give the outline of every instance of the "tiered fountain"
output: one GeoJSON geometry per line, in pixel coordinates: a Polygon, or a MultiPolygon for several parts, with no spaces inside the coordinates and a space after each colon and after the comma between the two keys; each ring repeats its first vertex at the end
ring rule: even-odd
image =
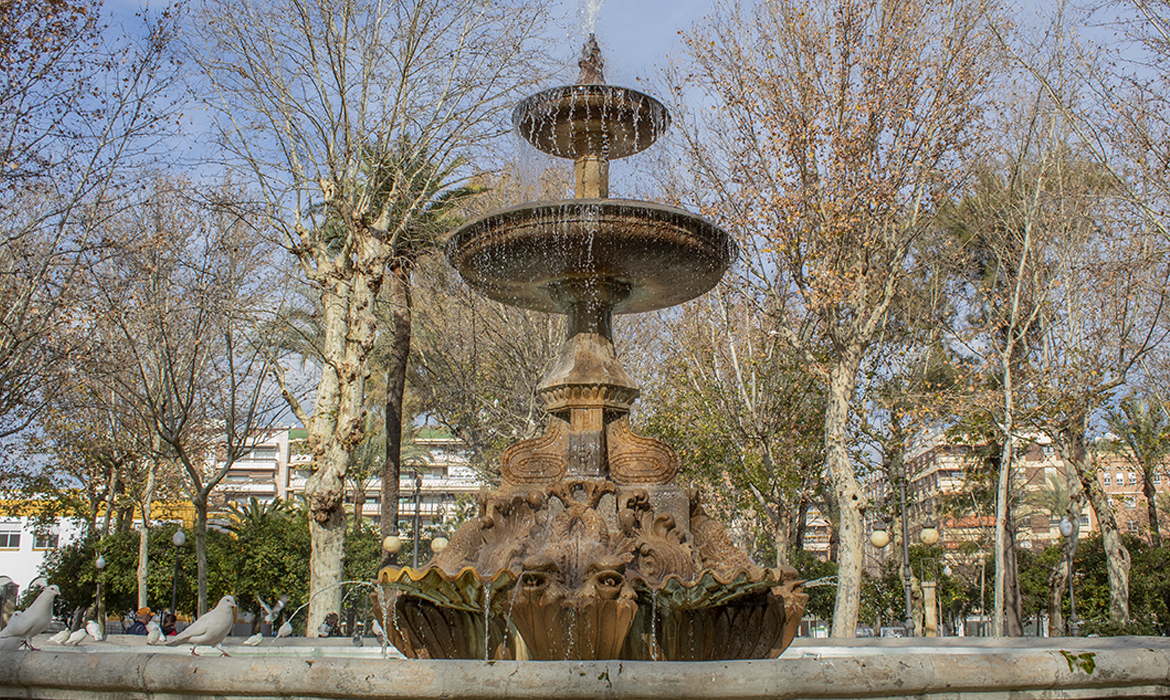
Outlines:
{"type": "Polygon", "coordinates": [[[627,417],[639,391],[616,357],[612,336],[612,314],[651,311],[688,301],[715,287],[737,252],[728,234],[706,220],[674,207],[608,197],[608,162],[648,149],[669,125],[669,113],[656,99],[635,91],[605,84],[600,50],[591,36],[584,49],[578,84],[550,89],[528,98],[513,111],[518,133],[541,151],[575,161],[576,199],[531,203],[491,213],[456,230],[447,247],[448,258],[472,288],[499,302],[568,316],[568,337],[556,364],[538,388],[552,418],[544,436],[511,445],[501,458],[502,488],[480,498],[479,517],[458,529],[449,546],[422,570],[388,567],[379,573],[384,629],[403,654],[417,658],[702,660],[765,658],[778,655],[794,637],[807,596],[800,592],[795,569],[761,569],[733,545],[722,526],[704,513],[696,490],[674,485],[679,459],[667,444],[633,433],[627,417]]]}

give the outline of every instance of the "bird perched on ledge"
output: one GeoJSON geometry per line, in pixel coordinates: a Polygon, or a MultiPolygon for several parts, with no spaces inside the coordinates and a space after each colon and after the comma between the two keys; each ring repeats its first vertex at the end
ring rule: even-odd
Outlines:
{"type": "Polygon", "coordinates": [[[54,599],[61,593],[57,585],[48,585],[28,607],[18,615],[14,615],[7,626],[0,633],[0,649],[14,649],[24,646],[32,650],[36,650],[31,643],[32,638],[44,631],[52,621],[54,599]]]}
{"type": "Polygon", "coordinates": [[[219,646],[230,632],[234,621],[234,611],[236,603],[233,597],[229,595],[221,598],[216,607],[209,611],[177,635],[166,641],[166,646],[176,646],[186,644],[192,644],[191,652],[194,656],[196,646],[201,645],[211,646],[220,651],[223,656],[229,655],[219,646]]]}

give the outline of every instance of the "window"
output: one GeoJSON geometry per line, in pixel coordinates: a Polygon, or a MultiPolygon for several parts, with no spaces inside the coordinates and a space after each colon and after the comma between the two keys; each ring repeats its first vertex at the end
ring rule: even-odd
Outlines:
{"type": "Polygon", "coordinates": [[[277,460],[277,448],[271,447],[259,447],[254,449],[243,457],[242,459],[254,461],[277,460]]]}
{"type": "Polygon", "coordinates": [[[0,525],[0,549],[19,549],[21,534],[19,529],[19,525],[0,525]]]}
{"type": "Polygon", "coordinates": [[[1136,508],[1136,497],[1132,496],[1125,497],[1125,505],[1126,509],[1132,509],[1136,508]]]}
{"type": "Polygon", "coordinates": [[[1139,530],[1139,524],[1135,521],[1131,520],[1126,522],[1126,530],[1131,533],[1137,533],[1139,530]]]}
{"type": "Polygon", "coordinates": [[[1080,525],[1083,527],[1088,527],[1090,523],[1089,516],[1084,514],[1080,515],[1080,525]]]}
{"type": "Polygon", "coordinates": [[[1153,484],[1158,485],[1162,484],[1162,477],[1161,473],[1155,473],[1153,476],[1153,484]]]}
{"type": "Polygon", "coordinates": [[[1109,473],[1104,473],[1102,479],[1103,477],[1103,486],[1111,486],[1111,477],[1109,473]]]}
{"type": "Polygon", "coordinates": [[[1118,486],[1124,486],[1124,473],[1117,472],[1115,480],[1115,484],[1118,486]]]}
{"type": "Polygon", "coordinates": [[[56,549],[59,544],[59,534],[55,531],[48,531],[44,532],[34,532],[33,548],[41,550],[56,549]]]}
{"type": "Polygon", "coordinates": [[[1128,472],[1128,484],[1131,486],[1137,485],[1137,480],[1136,473],[1132,472],[1128,472]]]}

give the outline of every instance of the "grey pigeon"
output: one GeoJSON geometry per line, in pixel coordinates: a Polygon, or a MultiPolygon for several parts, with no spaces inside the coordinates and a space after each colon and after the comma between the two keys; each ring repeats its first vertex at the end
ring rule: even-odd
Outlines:
{"type": "Polygon", "coordinates": [[[286,637],[292,635],[293,629],[289,621],[286,620],[281,626],[277,632],[276,637],[286,637]]]}
{"type": "Polygon", "coordinates": [[[376,618],[372,620],[372,624],[371,628],[374,635],[381,644],[385,637],[385,632],[382,626],[376,618]]]}
{"type": "Polygon", "coordinates": [[[14,615],[7,626],[0,633],[0,647],[7,648],[16,648],[23,646],[35,650],[31,643],[31,639],[47,629],[52,620],[54,598],[61,593],[57,585],[51,585],[46,587],[28,607],[18,615],[14,615]],[[20,641],[15,643],[4,640],[15,639],[20,641]]]}
{"type": "Polygon", "coordinates": [[[213,646],[225,656],[229,655],[220,647],[221,642],[229,635],[234,621],[234,610],[236,603],[233,597],[229,595],[221,598],[216,607],[209,611],[181,632],[165,642],[167,646],[176,646],[184,644],[191,644],[193,656],[197,645],[213,646]]]}

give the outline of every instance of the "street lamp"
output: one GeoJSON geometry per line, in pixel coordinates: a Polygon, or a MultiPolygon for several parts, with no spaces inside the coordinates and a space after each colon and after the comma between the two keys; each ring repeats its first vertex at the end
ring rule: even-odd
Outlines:
{"type": "Polygon", "coordinates": [[[172,599],[171,614],[177,616],[177,600],[179,567],[179,554],[181,547],[185,544],[186,538],[184,531],[179,527],[173,535],[172,542],[175,547],[174,569],[173,578],[172,599]]]}
{"type": "Polygon", "coordinates": [[[102,581],[104,568],[106,567],[106,561],[100,553],[95,563],[98,572],[97,581],[95,609],[95,621],[99,626],[103,639],[105,635],[105,622],[103,604],[102,581]]]}
{"type": "Polygon", "coordinates": [[[431,543],[431,549],[433,553],[437,555],[446,549],[449,543],[448,539],[440,536],[433,539],[431,543]]]}
{"type": "Polygon", "coordinates": [[[417,569],[419,565],[420,531],[421,527],[420,523],[421,519],[421,496],[422,476],[420,472],[415,472],[415,489],[414,494],[415,508],[413,522],[413,562],[412,567],[417,569]]]}
{"type": "Polygon", "coordinates": [[[1073,579],[1073,551],[1074,541],[1072,537],[1074,533],[1074,525],[1066,515],[1060,522],[1059,531],[1066,540],[1066,557],[1070,610],[1068,625],[1069,633],[1075,636],[1079,636],[1079,622],[1076,615],[1073,579]]]}
{"type": "MultiPolygon", "coordinates": [[[[905,514],[905,489],[903,484],[901,496],[903,508],[902,526],[902,574],[906,615],[904,625],[909,636],[914,636],[915,624],[913,618],[911,572],[909,557],[909,528],[905,514]]],[[[919,532],[919,540],[925,545],[929,546],[939,542],[940,534],[935,523],[927,522],[919,532]]],[[[890,543],[889,533],[884,524],[879,524],[870,535],[870,544],[879,549],[883,548],[890,543]]]]}

